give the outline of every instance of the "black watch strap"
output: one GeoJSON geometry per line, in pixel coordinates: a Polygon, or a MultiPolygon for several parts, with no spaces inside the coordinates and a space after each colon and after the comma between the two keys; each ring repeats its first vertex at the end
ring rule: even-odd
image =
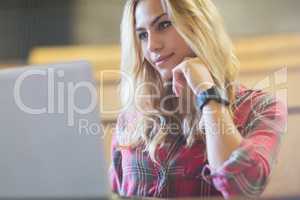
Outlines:
{"type": "Polygon", "coordinates": [[[229,106],[228,105],[230,104],[227,96],[226,93],[215,86],[212,86],[212,87],[202,92],[198,95],[196,97],[197,106],[202,110],[205,105],[211,100],[214,100],[219,103],[223,105],[229,106]]]}

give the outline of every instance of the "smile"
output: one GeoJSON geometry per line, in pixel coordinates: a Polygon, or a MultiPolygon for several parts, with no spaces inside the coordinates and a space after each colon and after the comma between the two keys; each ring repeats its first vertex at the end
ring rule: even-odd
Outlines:
{"type": "Polygon", "coordinates": [[[172,53],[168,55],[160,58],[156,61],[155,62],[156,65],[158,66],[163,64],[167,62],[174,54],[175,53],[172,53]]]}

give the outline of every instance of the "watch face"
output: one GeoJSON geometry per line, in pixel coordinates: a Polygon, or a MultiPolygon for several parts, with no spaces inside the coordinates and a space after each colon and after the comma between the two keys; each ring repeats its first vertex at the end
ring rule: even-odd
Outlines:
{"type": "Polygon", "coordinates": [[[224,91],[218,89],[217,87],[213,86],[213,87],[205,91],[198,95],[197,96],[197,103],[200,109],[202,110],[203,107],[211,100],[215,100],[215,101],[220,103],[224,105],[229,105],[229,102],[227,96],[224,92],[224,91]]]}

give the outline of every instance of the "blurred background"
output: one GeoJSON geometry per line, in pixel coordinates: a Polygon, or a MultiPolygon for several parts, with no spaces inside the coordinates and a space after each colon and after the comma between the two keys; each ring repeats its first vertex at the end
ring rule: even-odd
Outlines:
{"type": "MultiPolygon", "coordinates": [[[[104,111],[118,110],[120,106],[118,94],[116,89],[118,84],[119,76],[115,74],[107,75],[100,80],[99,72],[109,69],[119,70],[120,57],[119,44],[121,15],[125,0],[1,0],[0,5],[0,69],[34,64],[61,62],[72,60],[84,59],[91,62],[102,93],[100,106],[103,123],[107,125],[115,122],[117,113],[109,113],[104,111]]],[[[296,147],[300,138],[298,133],[298,125],[300,121],[300,97],[297,87],[300,76],[300,0],[294,0],[232,0],[228,1],[220,0],[214,0],[224,18],[226,27],[234,42],[241,65],[239,81],[251,88],[268,90],[280,98],[286,103],[289,114],[287,132],[284,137],[278,164],[274,172],[272,180],[264,195],[278,195],[297,194],[300,187],[300,158],[296,153],[296,147]]],[[[109,149],[111,133],[106,138],[107,149],[109,149]]]]}
{"type": "MultiPolygon", "coordinates": [[[[31,50],[40,46],[79,45],[88,45],[119,44],[119,28],[124,0],[43,0],[1,0],[0,5],[0,63],[26,63],[31,50]]],[[[229,1],[215,0],[216,3],[225,20],[228,31],[233,38],[239,38],[266,35],[270,35],[286,33],[300,33],[300,27],[298,22],[300,18],[300,0],[266,0],[262,1],[258,0],[247,1],[243,0],[233,0],[229,1]]]]}

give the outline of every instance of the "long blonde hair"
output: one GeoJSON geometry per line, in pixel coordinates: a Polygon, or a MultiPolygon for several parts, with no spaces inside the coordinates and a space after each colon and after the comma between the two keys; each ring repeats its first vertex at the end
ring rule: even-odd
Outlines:
{"type": "MultiPolygon", "coordinates": [[[[124,11],[121,27],[121,69],[123,73],[120,90],[122,104],[126,112],[130,111],[139,114],[135,121],[130,124],[130,129],[124,128],[119,139],[119,143],[126,146],[131,147],[141,144],[145,145],[145,150],[149,152],[150,157],[155,161],[155,151],[167,142],[170,135],[182,135],[185,137],[187,146],[192,146],[196,141],[200,140],[204,141],[203,134],[203,128],[200,124],[201,118],[201,112],[193,105],[188,112],[181,112],[176,109],[174,112],[166,112],[166,109],[161,107],[161,103],[162,99],[171,94],[171,89],[170,84],[165,85],[157,71],[143,57],[140,45],[135,32],[135,10],[137,5],[140,0],[127,0],[124,11]],[[135,97],[141,94],[151,96],[146,100],[136,100],[135,97]],[[176,124],[178,128],[177,131],[170,128],[170,124],[176,124]],[[159,91],[158,98],[150,98],[157,95],[157,90],[159,91]],[[156,91],[152,86],[156,84],[156,91]],[[143,83],[143,87],[138,87],[143,83]]],[[[164,6],[175,28],[196,55],[199,58],[204,62],[211,74],[216,85],[221,88],[226,89],[230,102],[230,113],[233,113],[233,104],[235,96],[234,86],[231,83],[235,81],[238,70],[238,62],[234,53],[233,46],[223,26],[222,19],[213,3],[209,0],[163,0],[164,6]]],[[[186,88],[183,99],[173,98],[169,98],[165,103],[169,111],[176,108],[179,104],[186,105],[184,104],[194,105],[195,101],[195,97],[189,88],[186,88]]]]}

